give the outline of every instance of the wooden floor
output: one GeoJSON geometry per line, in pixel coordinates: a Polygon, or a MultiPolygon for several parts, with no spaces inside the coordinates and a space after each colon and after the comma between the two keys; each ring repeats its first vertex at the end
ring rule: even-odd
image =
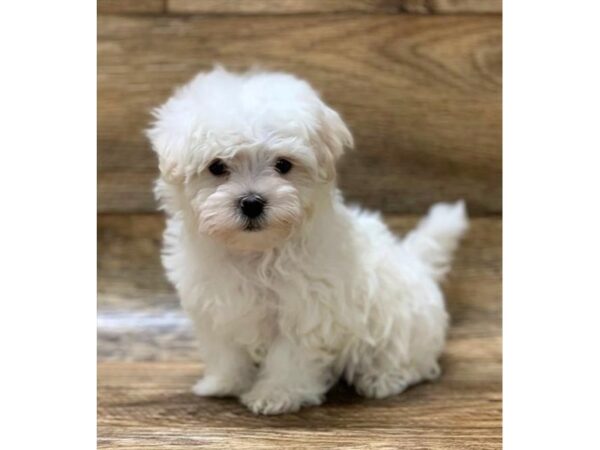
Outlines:
{"type": "MultiPolygon", "coordinates": [[[[151,448],[177,449],[201,447],[208,448],[423,448],[489,449],[501,447],[502,376],[501,311],[501,219],[497,217],[473,219],[471,230],[458,253],[455,268],[445,286],[452,323],[448,345],[442,359],[443,375],[438,381],[413,387],[398,397],[379,401],[361,399],[346,385],[335,386],[323,406],[305,409],[296,414],[272,417],[254,416],[232,399],[202,399],[190,394],[191,385],[202,373],[189,323],[178,308],[177,300],[162,274],[158,256],[162,220],[159,215],[100,215],[98,221],[98,278],[99,300],[98,329],[98,448],[146,449],[151,448]]],[[[392,216],[386,220],[399,233],[414,225],[415,218],[392,216]]]]}

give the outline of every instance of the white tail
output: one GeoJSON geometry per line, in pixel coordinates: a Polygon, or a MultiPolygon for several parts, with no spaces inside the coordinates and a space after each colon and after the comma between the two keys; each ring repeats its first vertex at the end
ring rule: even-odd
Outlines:
{"type": "Polygon", "coordinates": [[[416,228],[407,234],[403,242],[403,246],[425,263],[436,280],[442,280],[449,270],[453,254],[457,247],[460,239],[469,227],[464,200],[453,204],[447,203],[439,203],[432,206],[426,217],[422,219],[416,228]]]}

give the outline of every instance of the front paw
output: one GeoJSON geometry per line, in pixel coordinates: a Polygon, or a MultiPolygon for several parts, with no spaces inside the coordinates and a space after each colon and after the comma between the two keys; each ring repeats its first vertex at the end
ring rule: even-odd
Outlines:
{"type": "Polygon", "coordinates": [[[300,393],[289,388],[277,387],[259,383],[252,390],[241,396],[240,400],[249,410],[256,414],[272,415],[297,412],[302,406],[315,405],[321,404],[323,399],[321,395],[315,394],[300,393]]]}
{"type": "Polygon", "coordinates": [[[197,381],[192,390],[193,393],[199,396],[206,397],[216,397],[237,396],[248,389],[248,383],[244,383],[238,379],[231,379],[224,376],[220,376],[212,374],[207,374],[197,381]]]}

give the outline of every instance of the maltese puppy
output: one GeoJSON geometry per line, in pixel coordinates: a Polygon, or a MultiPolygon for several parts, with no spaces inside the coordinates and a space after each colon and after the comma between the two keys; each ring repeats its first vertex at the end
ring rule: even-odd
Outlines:
{"type": "Polygon", "coordinates": [[[160,175],[154,191],[167,218],[162,260],[168,277],[177,290],[184,308],[194,322],[206,371],[192,390],[199,396],[235,396],[254,413],[279,415],[322,403],[325,393],[341,376],[364,397],[381,398],[399,394],[410,385],[439,376],[438,359],[443,349],[448,319],[439,282],[448,270],[451,256],[467,226],[464,203],[436,204],[414,230],[401,240],[391,233],[378,214],[345,205],[336,185],[336,163],[345,149],[353,147],[353,136],[338,114],[324,103],[308,83],[288,74],[252,71],[238,75],[219,68],[198,75],[155,111],[156,120],[147,133],[159,160],[160,175]]]}

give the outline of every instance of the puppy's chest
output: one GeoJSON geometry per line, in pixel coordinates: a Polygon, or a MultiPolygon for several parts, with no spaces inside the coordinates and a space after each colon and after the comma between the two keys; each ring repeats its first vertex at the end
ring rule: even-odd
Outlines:
{"type": "Polygon", "coordinates": [[[322,281],[317,274],[307,273],[305,268],[282,264],[280,261],[258,261],[254,264],[250,261],[237,261],[232,266],[220,268],[218,283],[214,278],[210,284],[215,288],[203,302],[203,311],[210,316],[216,328],[244,346],[258,359],[275,338],[281,334],[296,338],[320,340],[337,328],[336,320],[332,312],[332,303],[335,292],[330,283],[322,281]]]}

